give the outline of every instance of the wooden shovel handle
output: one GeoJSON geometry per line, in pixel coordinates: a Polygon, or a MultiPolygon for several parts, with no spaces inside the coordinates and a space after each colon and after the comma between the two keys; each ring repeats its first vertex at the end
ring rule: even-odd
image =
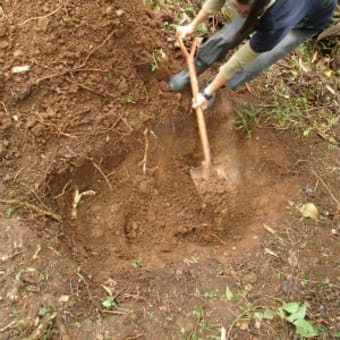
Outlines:
{"type": "MultiPolygon", "coordinates": [[[[196,48],[196,40],[192,44],[190,54],[186,48],[179,32],[177,32],[176,37],[180,46],[182,52],[186,60],[187,65],[189,73],[191,87],[193,99],[196,100],[199,93],[199,89],[196,71],[194,61],[194,55],[196,48]]],[[[205,121],[204,116],[203,110],[199,107],[195,109],[198,125],[201,142],[204,156],[203,169],[204,167],[205,178],[209,177],[209,173],[211,166],[211,157],[209,143],[205,121]]]]}

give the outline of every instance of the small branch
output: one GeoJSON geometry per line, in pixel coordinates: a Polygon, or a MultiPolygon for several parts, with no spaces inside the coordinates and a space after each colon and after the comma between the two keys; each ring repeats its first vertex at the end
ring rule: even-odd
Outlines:
{"type": "Polygon", "coordinates": [[[50,217],[60,223],[62,222],[62,217],[59,215],[47,210],[44,210],[32,204],[13,199],[9,200],[4,199],[0,199],[0,202],[3,203],[11,205],[25,206],[25,207],[33,210],[39,213],[39,214],[44,215],[50,217]]]}
{"type": "Polygon", "coordinates": [[[60,4],[55,10],[51,12],[44,16],[33,17],[28,19],[21,23],[17,24],[17,26],[22,26],[28,23],[28,22],[41,19],[46,18],[53,15],[54,14],[59,11],[62,7],[60,4]]]}
{"type": "Polygon", "coordinates": [[[2,101],[0,101],[0,103],[3,107],[6,113],[9,115],[9,112],[4,102],[2,101]]]}
{"type": "Polygon", "coordinates": [[[339,202],[333,193],[329,188],[322,178],[312,169],[312,172],[315,177],[320,181],[328,192],[332,199],[333,199],[337,206],[337,210],[339,210],[340,203],[339,202]]]}
{"type": "MultiPolygon", "coordinates": [[[[103,41],[103,42],[96,47],[91,50],[80,65],[73,68],[64,70],[64,71],[43,77],[36,80],[36,83],[40,83],[41,81],[65,75],[68,73],[77,72],[81,71],[86,65],[89,59],[92,55],[92,54],[103,46],[113,35],[116,31],[116,28],[109,33],[109,34],[103,41]]],[[[87,90],[89,90],[88,87],[87,90]]]]}
{"type": "Polygon", "coordinates": [[[29,339],[40,339],[44,333],[48,328],[49,327],[51,322],[57,317],[57,313],[55,312],[44,319],[28,338],[29,339]]]}
{"type": "Polygon", "coordinates": [[[7,325],[0,329],[0,333],[2,333],[11,328],[16,324],[16,321],[12,321],[11,323],[7,325]]]}
{"type": "Polygon", "coordinates": [[[71,182],[71,180],[69,180],[65,185],[62,190],[61,193],[60,193],[57,195],[53,197],[56,199],[64,195],[66,190],[66,189],[71,182]]]}
{"type": "Polygon", "coordinates": [[[50,126],[56,129],[59,135],[61,135],[70,138],[76,138],[78,137],[67,133],[65,133],[62,131],[60,129],[56,124],[52,123],[45,123],[43,118],[39,112],[36,112],[36,114],[39,118],[38,117],[38,122],[45,126],[50,127],[50,126]]]}
{"type": "Polygon", "coordinates": [[[148,132],[148,128],[146,128],[144,132],[145,140],[145,145],[144,156],[142,160],[138,163],[138,166],[141,166],[143,169],[144,174],[146,173],[147,165],[146,167],[147,161],[147,156],[149,147],[148,132]]]}
{"type": "Polygon", "coordinates": [[[113,188],[108,178],[102,170],[95,162],[91,160],[94,166],[100,173],[104,178],[110,190],[113,191],[113,188]]]}

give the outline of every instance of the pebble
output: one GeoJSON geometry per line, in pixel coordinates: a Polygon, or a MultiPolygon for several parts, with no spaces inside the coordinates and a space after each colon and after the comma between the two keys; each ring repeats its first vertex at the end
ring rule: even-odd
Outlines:
{"type": "Polygon", "coordinates": [[[13,53],[13,58],[17,60],[22,58],[24,56],[24,52],[22,50],[18,49],[19,50],[15,50],[13,53]]]}
{"type": "Polygon", "coordinates": [[[9,42],[7,41],[0,41],[0,50],[3,49],[7,49],[9,46],[9,42]]]}

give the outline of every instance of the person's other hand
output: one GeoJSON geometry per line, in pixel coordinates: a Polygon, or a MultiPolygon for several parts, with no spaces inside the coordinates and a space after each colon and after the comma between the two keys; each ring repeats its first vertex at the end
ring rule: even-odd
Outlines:
{"type": "Polygon", "coordinates": [[[206,98],[200,93],[197,96],[196,101],[194,98],[193,101],[192,107],[195,108],[193,109],[200,108],[203,110],[207,109],[208,105],[208,102],[206,98]]]}
{"type": "Polygon", "coordinates": [[[187,36],[194,33],[195,29],[193,25],[192,24],[188,24],[188,25],[181,26],[177,26],[176,28],[177,32],[179,32],[182,39],[183,39],[187,36]]]}

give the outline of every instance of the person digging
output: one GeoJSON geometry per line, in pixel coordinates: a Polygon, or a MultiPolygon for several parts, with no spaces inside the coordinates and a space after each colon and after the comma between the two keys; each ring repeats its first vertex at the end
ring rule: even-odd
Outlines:
{"type": "MultiPolygon", "coordinates": [[[[319,33],[326,27],[330,20],[336,5],[336,0],[229,0],[229,5],[236,11],[237,15],[234,20],[215,33],[198,48],[194,61],[197,74],[201,74],[216,62],[224,59],[228,52],[237,46],[251,35],[250,39],[242,45],[226,63],[221,66],[217,75],[209,81],[207,85],[200,91],[193,103],[194,108],[200,108],[204,110],[211,107],[215,101],[216,91],[223,86],[232,90],[238,89],[246,82],[254,78],[277,61],[285,56],[306,40],[319,33]]],[[[190,24],[176,27],[182,39],[194,33],[197,27],[211,15],[219,11],[225,4],[225,0],[207,0],[197,15],[190,24]]],[[[189,72],[186,68],[169,78],[169,86],[174,91],[181,91],[190,81],[189,72]]]]}

